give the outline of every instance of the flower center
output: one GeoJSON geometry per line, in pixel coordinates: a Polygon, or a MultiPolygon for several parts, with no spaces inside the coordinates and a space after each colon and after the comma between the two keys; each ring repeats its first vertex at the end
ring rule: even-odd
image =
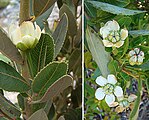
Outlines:
{"type": "Polygon", "coordinates": [[[120,33],[117,31],[111,31],[107,38],[108,40],[114,43],[118,41],[120,41],[120,33]]]}
{"type": "Polygon", "coordinates": [[[123,107],[127,107],[129,105],[129,101],[127,100],[124,100],[120,101],[119,105],[123,107]]]}
{"type": "Polygon", "coordinates": [[[103,89],[104,89],[105,94],[110,94],[114,92],[114,86],[113,85],[108,83],[108,84],[105,85],[103,89]]]}

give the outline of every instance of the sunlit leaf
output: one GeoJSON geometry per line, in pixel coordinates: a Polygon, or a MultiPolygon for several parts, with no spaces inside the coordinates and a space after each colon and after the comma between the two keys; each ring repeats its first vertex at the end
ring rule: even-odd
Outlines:
{"type": "Polygon", "coordinates": [[[146,11],[132,10],[120,7],[106,3],[102,2],[94,1],[88,1],[88,2],[98,9],[102,9],[102,10],[113,14],[122,15],[133,15],[143,13],[147,12],[146,11]]]}

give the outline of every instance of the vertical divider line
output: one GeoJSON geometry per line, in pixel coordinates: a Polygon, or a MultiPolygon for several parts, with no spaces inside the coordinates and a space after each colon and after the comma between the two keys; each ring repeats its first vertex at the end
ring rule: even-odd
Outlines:
{"type": "Polygon", "coordinates": [[[84,0],[82,0],[82,120],[84,120],[84,0]]]}

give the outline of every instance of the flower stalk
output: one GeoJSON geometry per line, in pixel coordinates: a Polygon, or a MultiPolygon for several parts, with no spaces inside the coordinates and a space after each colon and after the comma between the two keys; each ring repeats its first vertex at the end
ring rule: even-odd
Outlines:
{"type": "Polygon", "coordinates": [[[20,15],[20,20],[19,24],[24,23],[22,22],[26,21],[30,19],[30,0],[20,0],[20,12],[19,17],[20,15]]]}

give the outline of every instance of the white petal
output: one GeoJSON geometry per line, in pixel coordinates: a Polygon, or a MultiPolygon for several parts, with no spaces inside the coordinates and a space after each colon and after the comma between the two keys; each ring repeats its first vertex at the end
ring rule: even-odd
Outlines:
{"type": "Polygon", "coordinates": [[[118,23],[114,20],[113,21],[109,21],[104,25],[110,28],[111,30],[115,30],[116,31],[120,29],[120,27],[118,23]]]}
{"type": "Polygon", "coordinates": [[[35,30],[34,37],[38,39],[39,41],[41,34],[41,30],[39,26],[35,23],[35,30]]]}
{"type": "Polygon", "coordinates": [[[128,100],[129,102],[133,102],[137,97],[136,95],[132,94],[130,96],[129,94],[128,100]]]}
{"type": "Polygon", "coordinates": [[[102,100],[105,96],[104,90],[102,88],[98,88],[95,92],[95,96],[98,100],[102,100]]]}
{"type": "Polygon", "coordinates": [[[120,86],[116,86],[114,90],[114,94],[118,97],[122,97],[123,95],[123,91],[121,87],[120,86]]]}
{"type": "Polygon", "coordinates": [[[144,56],[144,52],[142,51],[140,51],[139,55],[142,56],[144,56]]]}
{"type": "Polygon", "coordinates": [[[21,34],[23,36],[27,35],[34,36],[34,26],[32,22],[30,21],[25,21],[27,22],[23,22],[20,26],[21,34]]]}
{"type": "Polygon", "coordinates": [[[100,34],[101,34],[103,38],[105,38],[109,35],[110,31],[110,29],[106,27],[102,27],[101,29],[100,27],[100,34]]]}
{"type": "Polygon", "coordinates": [[[139,55],[138,56],[138,63],[141,63],[139,64],[143,63],[143,61],[144,57],[139,55]]]}
{"type": "Polygon", "coordinates": [[[106,103],[110,106],[113,102],[114,104],[115,98],[116,97],[112,94],[108,94],[110,95],[106,95],[105,99],[106,103]]]}
{"type": "Polygon", "coordinates": [[[122,29],[120,35],[121,33],[121,39],[124,40],[128,37],[128,30],[124,29],[122,29]]]}
{"type": "Polygon", "coordinates": [[[22,36],[22,43],[26,45],[28,48],[32,48],[33,45],[35,41],[35,38],[31,36],[27,35],[26,34],[23,38],[22,36]]]}
{"type": "Polygon", "coordinates": [[[108,82],[109,83],[114,85],[118,82],[117,81],[116,77],[112,74],[110,74],[110,76],[109,74],[107,78],[108,82]]]}
{"type": "Polygon", "coordinates": [[[103,78],[105,77],[100,76],[96,78],[96,83],[101,86],[105,86],[107,83],[107,79],[103,78]]]}
{"type": "Polygon", "coordinates": [[[113,45],[113,43],[107,40],[102,40],[105,47],[112,47],[113,45]]]}
{"type": "MultiPolygon", "coordinates": [[[[18,27],[12,31],[9,35],[14,45],[15,44],[16,46],[20,41],[21,43],[21,35],[20,28],[18,27]]],[[[10,29],[12,29],[11,27],[10,29]]],[[[10,31],[9,30],[9,32],[10,32],[10,31]]]]}
{"type": "Polygon", "coordinates": [[[132,56],[136,54],[134,50],[130,50],[132,51],[129,51],[129,56],[132,56]]]}
{"type": "Polygon", "coordinates": [[[122,46],[124,43],[124,41],[118,41],[117,43],[116,41],[116,44],[113,45],[118,48],[122,46]]]}
{"type": "Polygon", "coordinates": [[[132,56],[129,60],[130,65],[135,65],[137,61],[137,56],[132,56]]]}
{"type": "Polygon", "coordinates": [[[134,50],[138,55],[140,51],[140,49],[139,48],[135,48],[134,50]]]}

